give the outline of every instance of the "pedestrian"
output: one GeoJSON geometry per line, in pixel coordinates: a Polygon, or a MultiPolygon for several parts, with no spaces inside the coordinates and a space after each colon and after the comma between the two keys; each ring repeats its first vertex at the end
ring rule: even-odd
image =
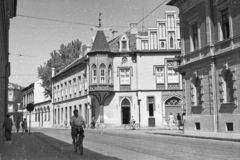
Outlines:
{"type": "Polygon", "coordinates": [[[17,117],[16,126],[17,134],[19,132],[20,126],[20,119],[21,118],[17,117]]]}
{"type": "Polygon", "coordinates": [[[27,122],[25,117],[24,120],[21,125],[22,127],[22,134],[27,132],[27,122]]]}
{"type": "Polygon", "coordinates": [[[135,125],[134,127],[136,121],[135,120],[132,115],[130,122],[131,128],[134,129],[135,129],[135,125]]]}
{"type": "Polygon", "coordinates": [[[7,116],[3,124],[3,128],[5,128],[5,135],[6,141],[11,143],[11,140],[12,134],[11,134],[13,122],[12,123],[12,119],[11,119],[9,114],[7,114],[7,116]]]}
{"type": "Polygon", "coordinates": [[[94,117],[92,117],[91,123],[91,127],[90,128],[94,129],[95,128],[95,124],[96,122],[94,117]]]}
{"type": "Polygon", "coordinates": [[[171,112],[168,117],[169,123],[169,124],[170,130],[171,128],[174,124],[174,117],[171,112]]]}
{"type": "Polygon", "coordinates": [[[180,130],[181,122],[181,117],[180,113],[178,113],[176,119],[177,117],[177,125],[179,130],[180,130]]]}

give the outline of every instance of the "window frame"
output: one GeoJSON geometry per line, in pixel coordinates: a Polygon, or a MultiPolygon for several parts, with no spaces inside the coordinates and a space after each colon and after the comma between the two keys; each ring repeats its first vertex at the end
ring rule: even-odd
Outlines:
{"type": "Polygon", "coordinates": [[[227,7],[226,9],[225,9],[221,11],[221,26],[222,36],[222,40],[226,40],[226,39],[230,38],[230,24],[229,15],[229,11],[227,7]]]}
{"type": "Polygon", "coordinates": [[[199,35],[198,31],[199,29],[198,24],[195,24],[191,26],[192,28],[192,50],[194,51],[198,49],[199,49],[199,35]]]}
{"type": "Polygon", "coordinates": [[[91,74],[92,72],[91,76],[92,84],[96,84],[98,82],[97,77],[97,67],[94,63],[91,68],[91,74]],[[95,81],[94,79],[95,77],[95,81]]]}
{"type": "Polygon", "coordinates": [[[106,84],[106,70],[107,68],[105,64],[103,63],[102,62],[99,66],[99,70],[100,76],[99,74],[100,78],[100,84],[106,84]]]}

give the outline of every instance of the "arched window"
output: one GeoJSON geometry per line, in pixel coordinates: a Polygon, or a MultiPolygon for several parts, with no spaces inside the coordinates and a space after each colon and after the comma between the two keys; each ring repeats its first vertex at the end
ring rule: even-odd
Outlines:
{"type": "Polygon", "coordinates": [[[50,121],[50,110],[49,106],[47,106],[48,114],[48,121],[50,121]]]}
{"type": "Polygon", "coordinates": [[[96,66],[94,63],[92,66],[92,84],[97,83],[97,73],[96,66]]]}
{"type": "Polygon", "coordinates": [[[108,70],[108,83],[111,84],[112,84],[112,67],[113,66],[109,65],[108,70]]]}
{"type": "Polygon", "coordinates": [[[161,48],[165,48],[164,43],[165,42],[161,42],[161,48]]]}
{"type": "Polygon", "coordinates": [[[173,48],[173,39],[171,35],[170,42],[170,48],[173,48]]]}
{"type": "Polygon", "coordinates": [[[99,68],[100,68],[100,83],[106,83],[106,79],[105,76],[106,78],[105,74],[106,66],[103,64],[101,64],[99,68]]]}
{"type": "Polygon", "coordinates": [[[201,82],[199,78],[198,79],[197,77],[195,86],[196,88],[196,102],[197,104],[195,105],[202,105],[202,100],[201,102],[202,97],[201,90],[201,82]]]}
{"type": "Polygon", "coordinates": [[[44,121],[48,120],[47,119],[47,112],[45,106],[44,108],[44,112],[45,116],[44,117],[44,121]]]}
{"type": "Polygon", "coordinates": [[[232,72],[228,70],[225,77],[226,83],[226,101],[229,102],[234,102],[234,97],[233,82],[233,76],[232,72]]]}

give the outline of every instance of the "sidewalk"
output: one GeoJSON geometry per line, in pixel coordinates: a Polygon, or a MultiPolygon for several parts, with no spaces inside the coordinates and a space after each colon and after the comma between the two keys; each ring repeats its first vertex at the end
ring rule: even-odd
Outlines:
{"type": "Polygon", "coordinates": [[[176,136],[192,138],[207,139],[218,140],[225,141],[240,142],[240,134],[230,133],[225,133],[217,132],[219,133],[207,132],[189,131],[183,133],[183,131],[182,130],[172,129],[172,130],[161,128],[163,129],[158,129],[154,130],[148,129],[150,130],[145,132],[145,133],[150,134],[161,135],[172,136],[176,136]]]}
{"type": "Polygon", "coordinates": [[[91,160],[95,159],[106,160],[118,160],[117,158],[104,155],[95,152],[88,149],[84,148],[84,152],[83,155],[74,152],[71,138],[69,135],[68,139],[61,139],[61,140],[51,137],[39,132],[34,132],[29,135],[30,134],[20,134],[22,133],[16,134],[18,133],[13,132],[12,137],[12,143],[5,142],[4,141],[2,147],[0,149],[0,160],[75,160],[82,159],[91,160]]]}

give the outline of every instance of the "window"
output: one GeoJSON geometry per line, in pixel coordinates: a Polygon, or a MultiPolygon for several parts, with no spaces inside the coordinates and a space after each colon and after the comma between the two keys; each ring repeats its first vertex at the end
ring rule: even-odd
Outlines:
{"type": "Polygon", "coordinates": [[[193,49],[194,50],[198,49],[198,28],[197,24],[195,25],[193,25],[192,28],[193,35],[192,35],[193,49]]]}
{"type": "Polygon", "coordinates": [[[161,48],[165,48],[164,42],[161,42],[161,48]]]}
{"type": "Polygon", "coordinates": [[[228,9],[226,9],[221,12],[222,18],[222,31],[223,39],[226,39],[230,37],[230,33],[229,28],[230,30],[229,25],[229,16],[228,9]]]}
{"type": "Polygon", "coordinates": [[[141,49],[143,50],[147,50],[148,48],[148,41],[146,40],[142,40],[141,43],[141,49]]]}
{"type": "Polygon", "coordinates": [[[127,41],[122,41],[122,49],[125,50],[127,49],[127,41]]]}
{"type": "Polygon", "coordinates": [[[233,76],[232,72],[228,70],[225,77],[226,83],[226,97],[227,95],[226,100],[228,102],[234,102],[234,97],[233,82],[233,76]]]}
{"type": "Polygon", "coordinates": [[[96,65],[94,65],[96,64],[92,65],[92,84],[95,83],[97,83],[97,74],[96,65]]]}
{"type": "Polygon", "coordinates": [[[83,116],[82,115],[82,107],[80,103],[79,108],[79,115],[83,116]]]}
{"type": "Polygon", "coordinates": [[[113,66],[109,65],[108,70],[108,83],[111,84],[112,84],[112,67],[113,66]]]}
{"type": "Polygon", "coordinates": [[[84,76],[84,84],[85,94],[87,94],[88,85],[87,82],[87,78],[85,74],[84,76]]]}
{"type": "Polygon", "coordinates": [[[196,123],[195,124],[196,130],[200,130],[200,123],[198,122],[196,123]]]}
{"type": "Polygon", "coordinates": [[[81,76],[79,76],[79,96],[81,96],[82,89],[82,85],[81,76]]]}
{"type": "Polygon", "coordinates": [[[179,80],[178,73],[173,70],[173,68],[168,68],[168,83],[179,83],[179,80]]]}
{"type": "Polygon", "coordinates": [[[196,89],[196,105],[202,105],[202,100],[201,87],[201,82],[199,78],[196,79],[196,85],[195,83],[196,89]]]}
{"type": "Polygon", "coordinates": [[[103,64],[101,64],[100,67],[100,83],[106,83],[105,74],[106,66],[103,64]]]}
{"type": "Polygon", "coordinates": [[[149,116],[154,116],[155,105],[155,101],[154,97],[147,97],[147,101],[148,105],[149,116]]]}
{"type": "Polygon", "coordinates": [[[233,125],[233,123],[226,123],[226,127],[227,131],[233,131],[234,130],[233,125]]]}
{"type": "Polygon", "coordinates": [[[65,99],[67,99],[67,82],[65,82],[65,99]]]}
{"type": "Polygon", "coordinates": [[[130,85],[130,69],[129,68],[127,69],[120,69],[120,84],[123,85],[130,85]]]}
{"type": "Polygon", "coordinates": [[[171,35],[170,40],[170,48],[173,48],[173,37],[171,35]]]}
{"type": "Polygon", "coordinates": [[[72,90],[71,81],[69,81],[69,96],[71,99],[72,90]]]}
{"type": "Polygon", "coordinates": [[[162,67],[156,67],[156,80],[157,84],[159,84],[164,83],[164,68],[162,67]]]}

